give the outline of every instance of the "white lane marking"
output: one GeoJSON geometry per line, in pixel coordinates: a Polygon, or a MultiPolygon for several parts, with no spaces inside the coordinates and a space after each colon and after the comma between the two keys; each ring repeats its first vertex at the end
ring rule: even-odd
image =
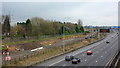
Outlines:
{"type": "Polygon", "coordinates": [[[62,65],[65,66],[66,66],[66,64],[62,65]]]}
{"type": "Polygon", "coordinates": [[[92,56],[93,56],[93,55],[92,54],[92,56]]]}
{"type": "Polygon", "coordinates": [[[85,56],[84,54],[83,56],[85,56]]]}
{"type": "Polygon", "coordinates": [[[80,53],[80,52],[73,54],[74,56],[80,53]]]}
{"type": "Polygon", "coordinates": [[[65,59],[63,59],[59,61],[51,64],[48,66],[51,66],[64,60],[65,59]]]}
{"type": "Polygon", "coordinates": [[[112,47],[111,46],[111,48],[112,48],[112,47]]]}
{"type": "Polygon", "coordinates": [[[98,62],[96,59],[96,64],[98,62]]]}
{"type": "Polygon", "coordinates": [[[87,61],[86,59],[85,61],[87,61]]]}
{"type": "Polygon", "coordinates": [[[102,55],[101,57],[103,57],[102,55]]]}

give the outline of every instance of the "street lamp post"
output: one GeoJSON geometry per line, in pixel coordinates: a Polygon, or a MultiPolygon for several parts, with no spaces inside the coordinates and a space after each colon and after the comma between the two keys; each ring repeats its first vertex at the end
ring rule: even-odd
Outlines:
{"type": "Polygon", "coordinates": [[[98,27],[98,41],[100,37],[99,31],[100,33],[100,29],[98,27]]]}

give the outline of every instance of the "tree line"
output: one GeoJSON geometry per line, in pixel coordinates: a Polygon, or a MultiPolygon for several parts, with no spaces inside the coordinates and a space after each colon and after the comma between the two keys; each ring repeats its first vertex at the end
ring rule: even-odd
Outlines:
{"type": "Polygon", "coordinates": [[[48,35],[58,35],[69,34],[80,33],[84,32],[84,29],[82,25],[80,20],[77,21],[79,22],[75,24],[71,22],[66,22],[54,21],[46,20],[42,18],[36,17],[34,17],[30,19],[28,19],[24,22],[17,22],[17,25],[11,26],[10,23],[10,18],[7,16],[6,16],[3,23],[2,24],[2,30],[3,30],[2,34],[6,36],[9,35],[7,36],[16,37],[18,36],[19,37],[23,36],[24,37],[28,36],[26,37],[33,36],[48,35]]]}

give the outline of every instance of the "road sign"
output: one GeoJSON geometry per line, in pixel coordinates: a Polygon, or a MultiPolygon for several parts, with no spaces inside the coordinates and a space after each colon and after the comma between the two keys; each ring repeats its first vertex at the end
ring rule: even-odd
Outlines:
{"type": "Polygon", "coordinates": [[[89,26],[90,28],[94,28],[94,26],[89,26]]]}
{"type": "Polygon", "coordinates": [[[110,31],[110,29],[100,29],[100,32],[105,33],[109,33],[110,31]]]}
{"type": "Polygon", "coordinates": [[[120,26],[113,26],[113,28],[120,28],[120,26]]]}

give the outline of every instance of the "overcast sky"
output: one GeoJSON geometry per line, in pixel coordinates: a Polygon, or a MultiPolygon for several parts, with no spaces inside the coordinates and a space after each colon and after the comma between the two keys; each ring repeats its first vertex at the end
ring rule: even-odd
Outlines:
{"type": "Polygon", "coordinates": [[[116,2],[2,2],[2,14],[9,14],[9,11],[12,16],[12,24],[14,24],[18,21],[24,21],[29,18],[35,17],[37,17],[35,16],[40,17],[45,19],[54,20],[63,21],[61,22],[67,21],[71,22],[76,23],[78,19],[81,19],[82,20],[84,25],[118,25],[118,3],[116,2]]]}

